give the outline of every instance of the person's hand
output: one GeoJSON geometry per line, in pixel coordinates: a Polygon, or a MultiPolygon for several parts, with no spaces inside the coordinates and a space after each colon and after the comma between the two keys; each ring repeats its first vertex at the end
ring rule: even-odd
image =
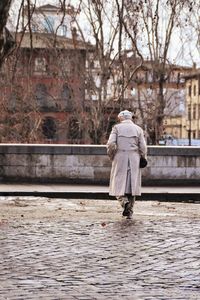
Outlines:
{"type": "Polygon", "coordinates": [[[112,143],[108,145],[107,149],[107,153],[110,159],[113,160],[115,155],[117,151],[117,145],[114,143],[112,143]]]}

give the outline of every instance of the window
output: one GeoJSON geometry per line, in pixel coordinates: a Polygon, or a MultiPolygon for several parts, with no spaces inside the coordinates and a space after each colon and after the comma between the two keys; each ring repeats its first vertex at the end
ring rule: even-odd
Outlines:
{"type": "Polygon", "coordinates": [[[198,78],[198,95],[200,95],[200,75],[198,78]]]}
{"type": "Polygon", "coordinates": [[[8,108],[11,110],[15,110],[17,101],[17,97],[15,92],[12,92],[10,96],[9,101],[8,108]]]}
{"type": "Polygon", "coordinates": [[[40,83],[36,85],[35,91],[35,95],[37,103],[39,107],[42,111],[57,111],[58,107],[57,106],[57,102],[55,101],[55,97],[52,96],[48,90],[46,85],[42,83],[40,83]]]}
{"type": "Polygon", "coordinates": [[[34,67],[34,71],[36,72],[40,72],[38,73],[42,72],[46,72],[47,70],[47,63],[45,58],[43,57],[37,57],[35,58],[34,67]]]}
{"type": "MultiPolygon", "coordinates": [[[[136,96],[137,91],[136,88],[132,87],[134,88],[131,88],[131,94],[132,96],[136,96]]],[[[148,88],[147,92],[148,94],[148,90],[149,90],[148,88]]]]}
{"type": "Polygon", "coordinates": [[[43,135],[46,136],[44,137],[50,140],[55,140],[56,136],[57,128],[56,123],[54,119],[50,117],[46,117],[43,121],[42,128],[43,135]]]}
{"type": "Polygon", "coordinates": [[[193,119],[196,119],[196,104],[194,104],[193,107],[193,119]]]}
{"type": "Polygon", "coordinates": [[[145,73],[145,81],[147,84],[148,80],[148,75],[146,71],[145,73]]]}
{"type": "Polygon", "coordinates": [[[39,29],[38,24],[33,24],[31,25],[32,27],[32,31],[35,32],[39,31],[39,29]]]}
{"type": "Polygon", "coordinates": [[[67,84],[63,84],[62,90],[61,93],[61,100],[63,104],[63,109],[70,110],[72,110],[73,107],[72,96],[71,90],[69,88],[67,84]]]}
{"type": "Polygon", "coordinates": [[[8,108],[11,110],[17,110],[21,109],[22,102],[23,96],[23,90],[22,86],[18,85],[13,90],[10,96],[8,104],[8,108]]]}
{"type": "Polygon", "coordinates": [[[191,96],[191,84],[188,88],[188,95],[191,96]]]}
{"type": "Polygon", "coordinates": [[[191,120],[191,105],[188,105],[188,119],[191,120]]]}
{"type": "Polygon", "coordinates": [[[71,99],[71,93],[69,88],[67,84],[64,84],[61,92],[61,95],[64,100],[67,101],[70,99],[71,99]]]}
{"type": "Polygon", "coordinates": [[[89,64],[90,69],[94,69],[95,67],[94,61],[90,61],[89,64]]]}
{"type": "Polygon", "coordinates": [[[82,133],[80,128],[78,120],[75,118],[71,118],[69,121],[68,134],[68,138],[73,140],[80,139],[82,137],[82,133]]]}
{"type": "Polygon", "coordinates": [[[171,72],[170,77],[170,82],[178,83],[177,82],[177,73],[175,72],[171,72]]]}
{"type": "Polygon", "coordinates": [[[194,85],[193,88],[193,95],[196,96],[196,85],[194,85]]]}
{"type": "Polygon", "coordinates": [[[177,83],[180,83],[180,72],[178,72],[177,77],[177,83]]]}
{"type": "Polygon", "coordinates": [[[153,76],[152,71],[149,70],[147,73],[147,82],[153,82],[153,76]]]}
{"type": "Polygon", "coordinates": [[[35,92],[37,103],[38,101],[38,105],[41,107],[44,107],[46,105],[47,99],[47,86],[46,88],[45,84],[40,84],[42,83],[38,84],[37,83],[35,92]]]}
{"type": "Polygon", "coordinates": [[[44,19],[44,28],[46,32],[50,33],[54,33],[54,18],[51,16],[46,16],[44,19]]]}
{"type": "Polygon", "coordinates": [[[65,25],[61,25],[60,29],[61,35],[66,37],[67,35],[67,26],[65,25]]]}

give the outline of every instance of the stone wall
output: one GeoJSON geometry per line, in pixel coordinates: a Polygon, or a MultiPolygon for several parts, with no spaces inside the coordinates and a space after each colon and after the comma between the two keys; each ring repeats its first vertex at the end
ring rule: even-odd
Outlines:
{"type": "MultiPolygon", "coordinates": [[[[13,144],[0,144],[0,174],[1,182],[35,182],[84,183],[89,183],[104,184],[108,184],[111,165],[110,161],[106,154],[106,147],[95,145],[47,145],[13,144]]],[[[148,167],[142,170],[143,174],[143,184],[150,185],[162,185],[169,184],[178,185],[193,184],[198,185],[200,181],[200,147],[178,147],[156,146],[148,146],[148,167]]]]}

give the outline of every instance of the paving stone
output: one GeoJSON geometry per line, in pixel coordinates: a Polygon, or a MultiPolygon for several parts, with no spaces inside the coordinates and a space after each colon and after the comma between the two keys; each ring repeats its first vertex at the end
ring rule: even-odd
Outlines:
{"type": "MultiPolygon", "coordinates": [[[[66,219],[58,217],[54,218],[13,218],[0,227],[0,300],[111,300],[128,299],[135,300],[200,300],[200,236],[199,232],[200,224],[200,219],[189,214],[182,216],[161,214],[158,218],[153,215],[137,214],[137,209],[133,221],[120,219],[118,207],[113,216],[107,218],[104,225],[103,219],[94,219],[95,205],[92,212],[82,219],[81,213],[71,212],[74,217],[70,221],[69,214],[66,219]]],[[[198,204],[192,206],[195,212],[198,204]]]]}

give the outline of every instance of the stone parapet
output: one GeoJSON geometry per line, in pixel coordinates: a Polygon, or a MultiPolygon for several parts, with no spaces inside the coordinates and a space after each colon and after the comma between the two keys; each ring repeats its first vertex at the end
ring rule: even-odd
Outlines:
{"type": "MultiPolygon", "coordinates": [[[[59,145],[49,144],[45,145],[41,144],[0,144],[0,176],[2,182],[21,182],[70,183],[107,184],[109,181],[111,163],[106,153],[106,147],[103,145],[59,145]]],[[[157,146],[148,146],[148,167],[142,170],[143,174],[143,184],[146,185],[199,185],[200,179],[200,147],[179,147],[157,146]]]]}

